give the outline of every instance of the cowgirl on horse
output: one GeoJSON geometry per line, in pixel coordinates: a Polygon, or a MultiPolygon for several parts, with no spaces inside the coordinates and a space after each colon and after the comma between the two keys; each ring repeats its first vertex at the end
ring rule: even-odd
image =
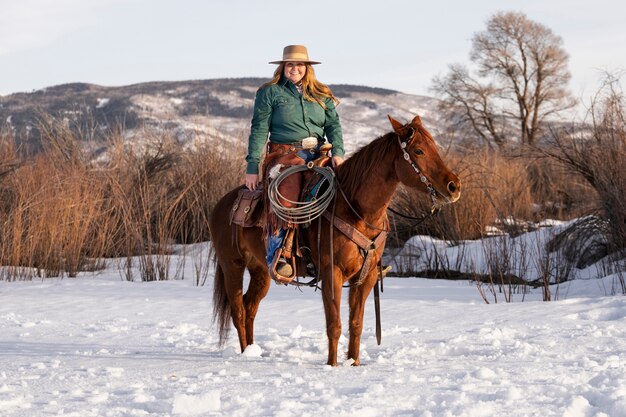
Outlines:
{"type": "MultiPolygon", "coordinates": [[[[284,48],[282,60],[269,62],[278,65],[272,80],[264,85],[257,91],[248,145],[247,166],[244,182],[248,189],[253,190],[257,188],[259,181],[259,167],[262,151],[267,141],[267,155],[261,171],[263,175],[264,189],[268,190],[268,182],[289,166],[303,165],[320,157],[321,148],[327,139],[332,145],[333,162],[336,167],[343,162],[343,136],[338,116],[335,107],[338,101],[328,86],[316,80],[313,65],[321,63],[309,59],[306,47],[299,45],[289,45],[284,48]]],[[[272,278],[280,282],[287,282],[294,276],[295,272],[291,262],[282,255],[287,252],[280,251],[284,244],[290,245],[295,225],[278,218],[268,206],[265,228],[265,238],[267,250],[266,260],[272,278]]],[[[302,174],[295,172],[278,185],[278,193],[282,197],[280,203],[285,207],[289,208],[299,199],[302,186],[302,174]]]]}

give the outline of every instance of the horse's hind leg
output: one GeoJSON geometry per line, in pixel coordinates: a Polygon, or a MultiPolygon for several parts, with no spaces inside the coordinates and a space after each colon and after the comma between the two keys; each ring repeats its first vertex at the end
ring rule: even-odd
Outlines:
{"type": "Polygon", "coordinates": [[[245,311],[246,342],[249,345],[254,343],[254,322],[260,302],[266,295],[270,286],[270,277],[267,270],[267,268],[263,265],[258,264],[253,266],[247,266],[250,273],[250,283],[243,299],[245,311]]]}
{"type": "Polygon", "coordinates": [[[243,352],[247,345],[246,330],[245,325],[246,313],[244,308],[243,295],[243,276],[245,267],[236,263],[232,263],[228,266],[222,265],[225,277],[225,288],[230,306],[231,312],[231,317],[238,334],[241,351],[243,352]]]}

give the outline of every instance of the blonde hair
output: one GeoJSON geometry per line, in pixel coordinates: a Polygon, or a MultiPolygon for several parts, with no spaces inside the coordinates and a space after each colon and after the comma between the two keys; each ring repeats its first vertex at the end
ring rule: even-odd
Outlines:
{"type": "MultiPolygon", "coordinates": [[[[332,99],[335,105],[339,104],[339,100],[334,95],[330,88],[325,84],[316,79],[314,70],[312,65],[306,62],[306,71],[301,81],[302,85],[302,93],[304,98],[309,101],[315,101],[326,110],[326,106],[324,100],[328,98],[332,99]]],[[[286,62],[281,62],[275,70],[272,80],[261,86],[261,88],[278,83],[283,75],[286,62]]]]}

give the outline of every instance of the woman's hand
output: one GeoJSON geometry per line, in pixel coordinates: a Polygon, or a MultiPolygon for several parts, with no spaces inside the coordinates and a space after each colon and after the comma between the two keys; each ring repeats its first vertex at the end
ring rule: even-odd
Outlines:
{"type": "Polygon", "coordinates": [[[342,164],[344,161],[343,157],[337,156],[333,156],[332,161],[334,166],[338,166],[342,164]]]}
{"type": "Polygon", "coordinates": [[[247,174],[246,173],[244,182],[246,187],[250,190],[254,190],[257,188],[259,176],[258,174],[247,174]]]}

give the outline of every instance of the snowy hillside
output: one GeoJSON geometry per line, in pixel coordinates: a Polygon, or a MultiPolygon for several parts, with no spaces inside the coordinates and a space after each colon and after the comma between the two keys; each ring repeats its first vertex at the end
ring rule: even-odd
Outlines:
{"type": "Polygon", "coordinates": [[[437,100],[429,97],[395,93],[387,95],[382,95],[364,91],[351,93],[348,97],[342,98],[338,110],[342,125],[346,147],[346,153],[351,153],[377,137],[391,131],[390,124],[387,115],[391,115],[401,121],[408,122],[417,114],[423,119],[424,124],[435,137],[441,125],[441,120],[437,117],[436,110],[437,100]]]}
{"type": "MultiPolygon", "coordinates": [[[[243,143],[247,140],[256,90],[268,80],[257,78],[183,81],[179,82],[152,82],[119,87],[106,87],[89,84],[69,84],[51,87],[29,93],[21,93],[0,97],[0,128],[11,129],[18,140],[37,146],[37,128],[42,112],[67,120],[69,125],[89,132],[89,140],[103,140],[120,125],[124,126],[125,138],[137,142],[157,132],[165,131],[176,135],[179,141],[186,143],[209,140],[243,143]]],[[[433,98],[406,94],[390,90],[370,87],[347,85],[330,85],[341,102],[338,108],[344,131],[347,152],[352,152],[362,145],[391,130],[387,115],[408,121],[418,114],[423,117],[427,127],[436,132],[440,121],[433,115],[437,100],[433,98]]]]}
{"type": "MultiPolygon", "coordinates": [[[[191,257],[206,259],[208,247],[200,244],[186,255],[173,255],[172,269],[181,272],[182,280],[148,283],[124,282],[114,260],[106,271],[69,279],[0,284],[0,413],[1,417],[62,416],[88,417],[167,416],[503,416],[626,417],[626,297],[606,295],[612,278],[573,281],[561,285],[561,300],[541,303],[541,290],[533,290],[524,302],[484,304],[473,283],[405,278],[387,278],[382,296],[383,345],[375,343],[373,302],[367,302],[361,351],[363,366],[355,368],[341,356],[339,369],[325,366],[327,344],[320,292],[273,285],[257,316],[256,343],[239,355],[234,336],[225,348],[219,348],[211,319],[212,268],[208,269],[207,286],[193,286],[195,271],[191,257]]],[[[343,302],[344,335],[347,335],[346,306],[343,302]]],[[[340,352],[347,350],[347,339],[340,338],[340,352]]]]}

